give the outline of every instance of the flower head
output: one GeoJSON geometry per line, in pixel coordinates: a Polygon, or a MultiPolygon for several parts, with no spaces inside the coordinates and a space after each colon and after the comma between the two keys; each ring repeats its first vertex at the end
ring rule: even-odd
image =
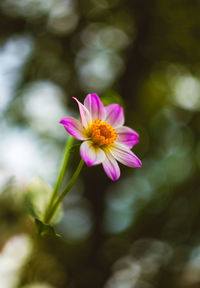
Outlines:
{"type": "Polygon", "coordinates": [[[124,123],[124,115],[123,108],[117,104],[112,104],[104,107],[100,99],[97,94],[88,94],[84,101],[84,105],[74,98],[78,104],[80,113],[80,121],[71,117],[64,117],[60,122],[65,128],[69,134],[78,139],[83,141],[80,147],[80,153],[82,158],[88,166],[102,164],[105,171],[109,178],[115,181],[120,177],[120,169],[117,161],[118,161],[127,166],[132,167],[141,167],[141,160],[130,150],[139,140],[139,136],[135,131],[128,127],[123,125],[124,123]]]}

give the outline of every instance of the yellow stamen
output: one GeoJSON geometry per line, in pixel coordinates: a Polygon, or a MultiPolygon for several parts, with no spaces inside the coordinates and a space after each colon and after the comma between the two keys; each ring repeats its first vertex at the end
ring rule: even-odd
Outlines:
{"type": "Polygon", "coordinates": [[[100,146],[106,146],[110,145],[114,143],[118,136],[114,128],[111,127],[111,125],[105,122],[102,122],[102,120],[95,120],[92,122],[91,129],[91,137],[94,143],[100,146]]]}

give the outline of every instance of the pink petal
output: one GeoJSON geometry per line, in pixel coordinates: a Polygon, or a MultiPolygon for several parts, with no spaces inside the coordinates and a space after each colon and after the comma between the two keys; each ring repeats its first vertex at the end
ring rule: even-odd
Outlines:
{"type": "Polygon", "coordinates": [[[86,138],[83,135],[83,127],[80,122],[76,119],[72,117],[63,117],[60,122],[65,128],[68,133],[74,137],[80,140],[84,140],[86,138]]]}
{"type": "Polygon", "coordinates": [[[110,179],[114,181],[118,180],[120,176],[120,170],[119,166],[117,162],[112,155],[108,152],[107,151],[106,156],[102,164],[105,172],[110,179]]]}
{"type": "Polygon", "coordinates": [[[85,99],[84,104],[91,114],[92,118],[93,121],[97,119],[101,119],[104,118],[105,110],[104,112],[104,107],[98,95],[96,94],[88,94],[86,98],[85,99]]]}
{"type": "Polygon", "coordinates": [[[123,164],[130,167],[141,167],[142,165],[142,164],[140,160],[130,149],[123,145],[115,142],[114,146],[113,147],[111,151],[110,149],[111,154],[115,157],[114,158],[123,164]]]}
{"type": "Polygon", "coordinates": [[[105,107],[105,116],[104,121],[108,123],[113,127],[115,128],[123,125],[124,123],[124,112],[122,107],[117,104],[112,104],[105,107]]]}
{"type": "Polygon", "coordinates": [[[125,126],[121,126],[121,127],[116,128],[116,131],[118,135],[118,137],[116,141],[128,147],[128,148],[132,148],[133,146],[139,142],[139,137],[138,133],[133,130],[130,128],[125,126]]]}
{"type": "Polygon", "coordinates": [[[88,166],[98,165],[99,164],[103,162],[105,158],[105,154],[104,151],[100,148],[96,146],[93,145],[93,142],[89,141],[84,141],[81,145],[80,149],[80,153],[82,158],[88,166]]]}
{"type": "Polygon", "coordinates": [[[88,127],[91,123],[92,122],[91,115],[87,108],[80,102],[74,97],[71,97],[77,102],[79,107],[80,115],[81,122],[84,128],[88,128],[88,127]]]}

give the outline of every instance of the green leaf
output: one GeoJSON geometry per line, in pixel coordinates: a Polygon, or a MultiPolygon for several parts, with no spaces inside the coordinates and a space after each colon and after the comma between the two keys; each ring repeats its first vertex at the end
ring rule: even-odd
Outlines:
{"type": "Polygon", "coordinates": [[[110,90],[106,92],[102,98],[101,96],[102,103],[103,101],[104,106],[106,106],[110,104],[117,103],[115,104],[119,104],[119,105],[124,107],[124,102],[120,95],[114,91],[112,90],[110,90]]]}
{"type": "Polygon", "coordinates": [[[37,230],[39,234],[39,235],[44,236],[52,236],[61,237],[60,235],[56,233],[54,228],[50,225],[44,223],[40,220],[37,218],[35,218],[35,223],[37,230]]]}
{"type": "MultiPolygon", "coordinates": [[[[43,219],[45,211],[50,199],[52,192],[52,187],[45,183],[40,177],[36,178],[28,185],[27,192],[25,199],[25,204],[31,216],[38,219],[43,219]]],[[[55,223],[59,221],[62,213],[62,207],[60,206],[57,210],[53,218],[52,217],[52,222],[55,223]]]]}
{"type": "Polygon", "coordinates": [[[15,177],[13,176],[11,176],[5,183],[1,188],[0,190],[0,194],[5,194],[11,191],[14,186],[15,182],[15,177]]]}
{"type": "Polygon", "coordinates": [[[79,151],[80,145],[80,143],[77,143],[73,145],[70,149],[70,153],[74,153],[78,151],[79,151]]]}

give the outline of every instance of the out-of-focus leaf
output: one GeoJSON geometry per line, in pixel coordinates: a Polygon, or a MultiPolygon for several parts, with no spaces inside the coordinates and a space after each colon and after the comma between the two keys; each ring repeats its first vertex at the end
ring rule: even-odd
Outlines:
{"type": "Polygon", "coordinates": [[[101,99],[104,105],[106,106],[110,104],[117,103],[115,104],[119,104],[119,105],[124,107],[124,102],[120,95],[114,91],[110,90],[106,92],[102,98],[101,96],[101,99]]]}
{"type": "Polygon", "coordinates": [[[44,223],[40,220],[36,218],[35,219],[35,224],[39,234],[42,236],[55,236],[60,237],[60,235],[55,232],[54,228],[50,225],[44,223]]]}
{"type": "Polygon", "coordinates": [[[15,177],[13,176],[12,176],[8,178],[0,188],[0,194],[5,194],[11,191],[14,185],[15,181],[15,177]]]}
{"type": "MultiPolygon", "coordinates": [[[[25,203],[28,210],[31,215],[35,218],[41,219],[42,220],[44,216],[45,210],[48,204],[53,190],[50,185],[46,183],[40,178],[35,178],[29,185],[27,190],[27,194],[25,199],[25,203]]],[[[53,217],[51,223],[55,223],[59,221],[62,213],[62,206],[60,206],[53,217]]]]}
{"type": "Polygon", "coordinates": [[[80,147],[80,143],[77,143],[73,145],[70,150],[70,153],[75,153],[79,151],[80,147]]]}

